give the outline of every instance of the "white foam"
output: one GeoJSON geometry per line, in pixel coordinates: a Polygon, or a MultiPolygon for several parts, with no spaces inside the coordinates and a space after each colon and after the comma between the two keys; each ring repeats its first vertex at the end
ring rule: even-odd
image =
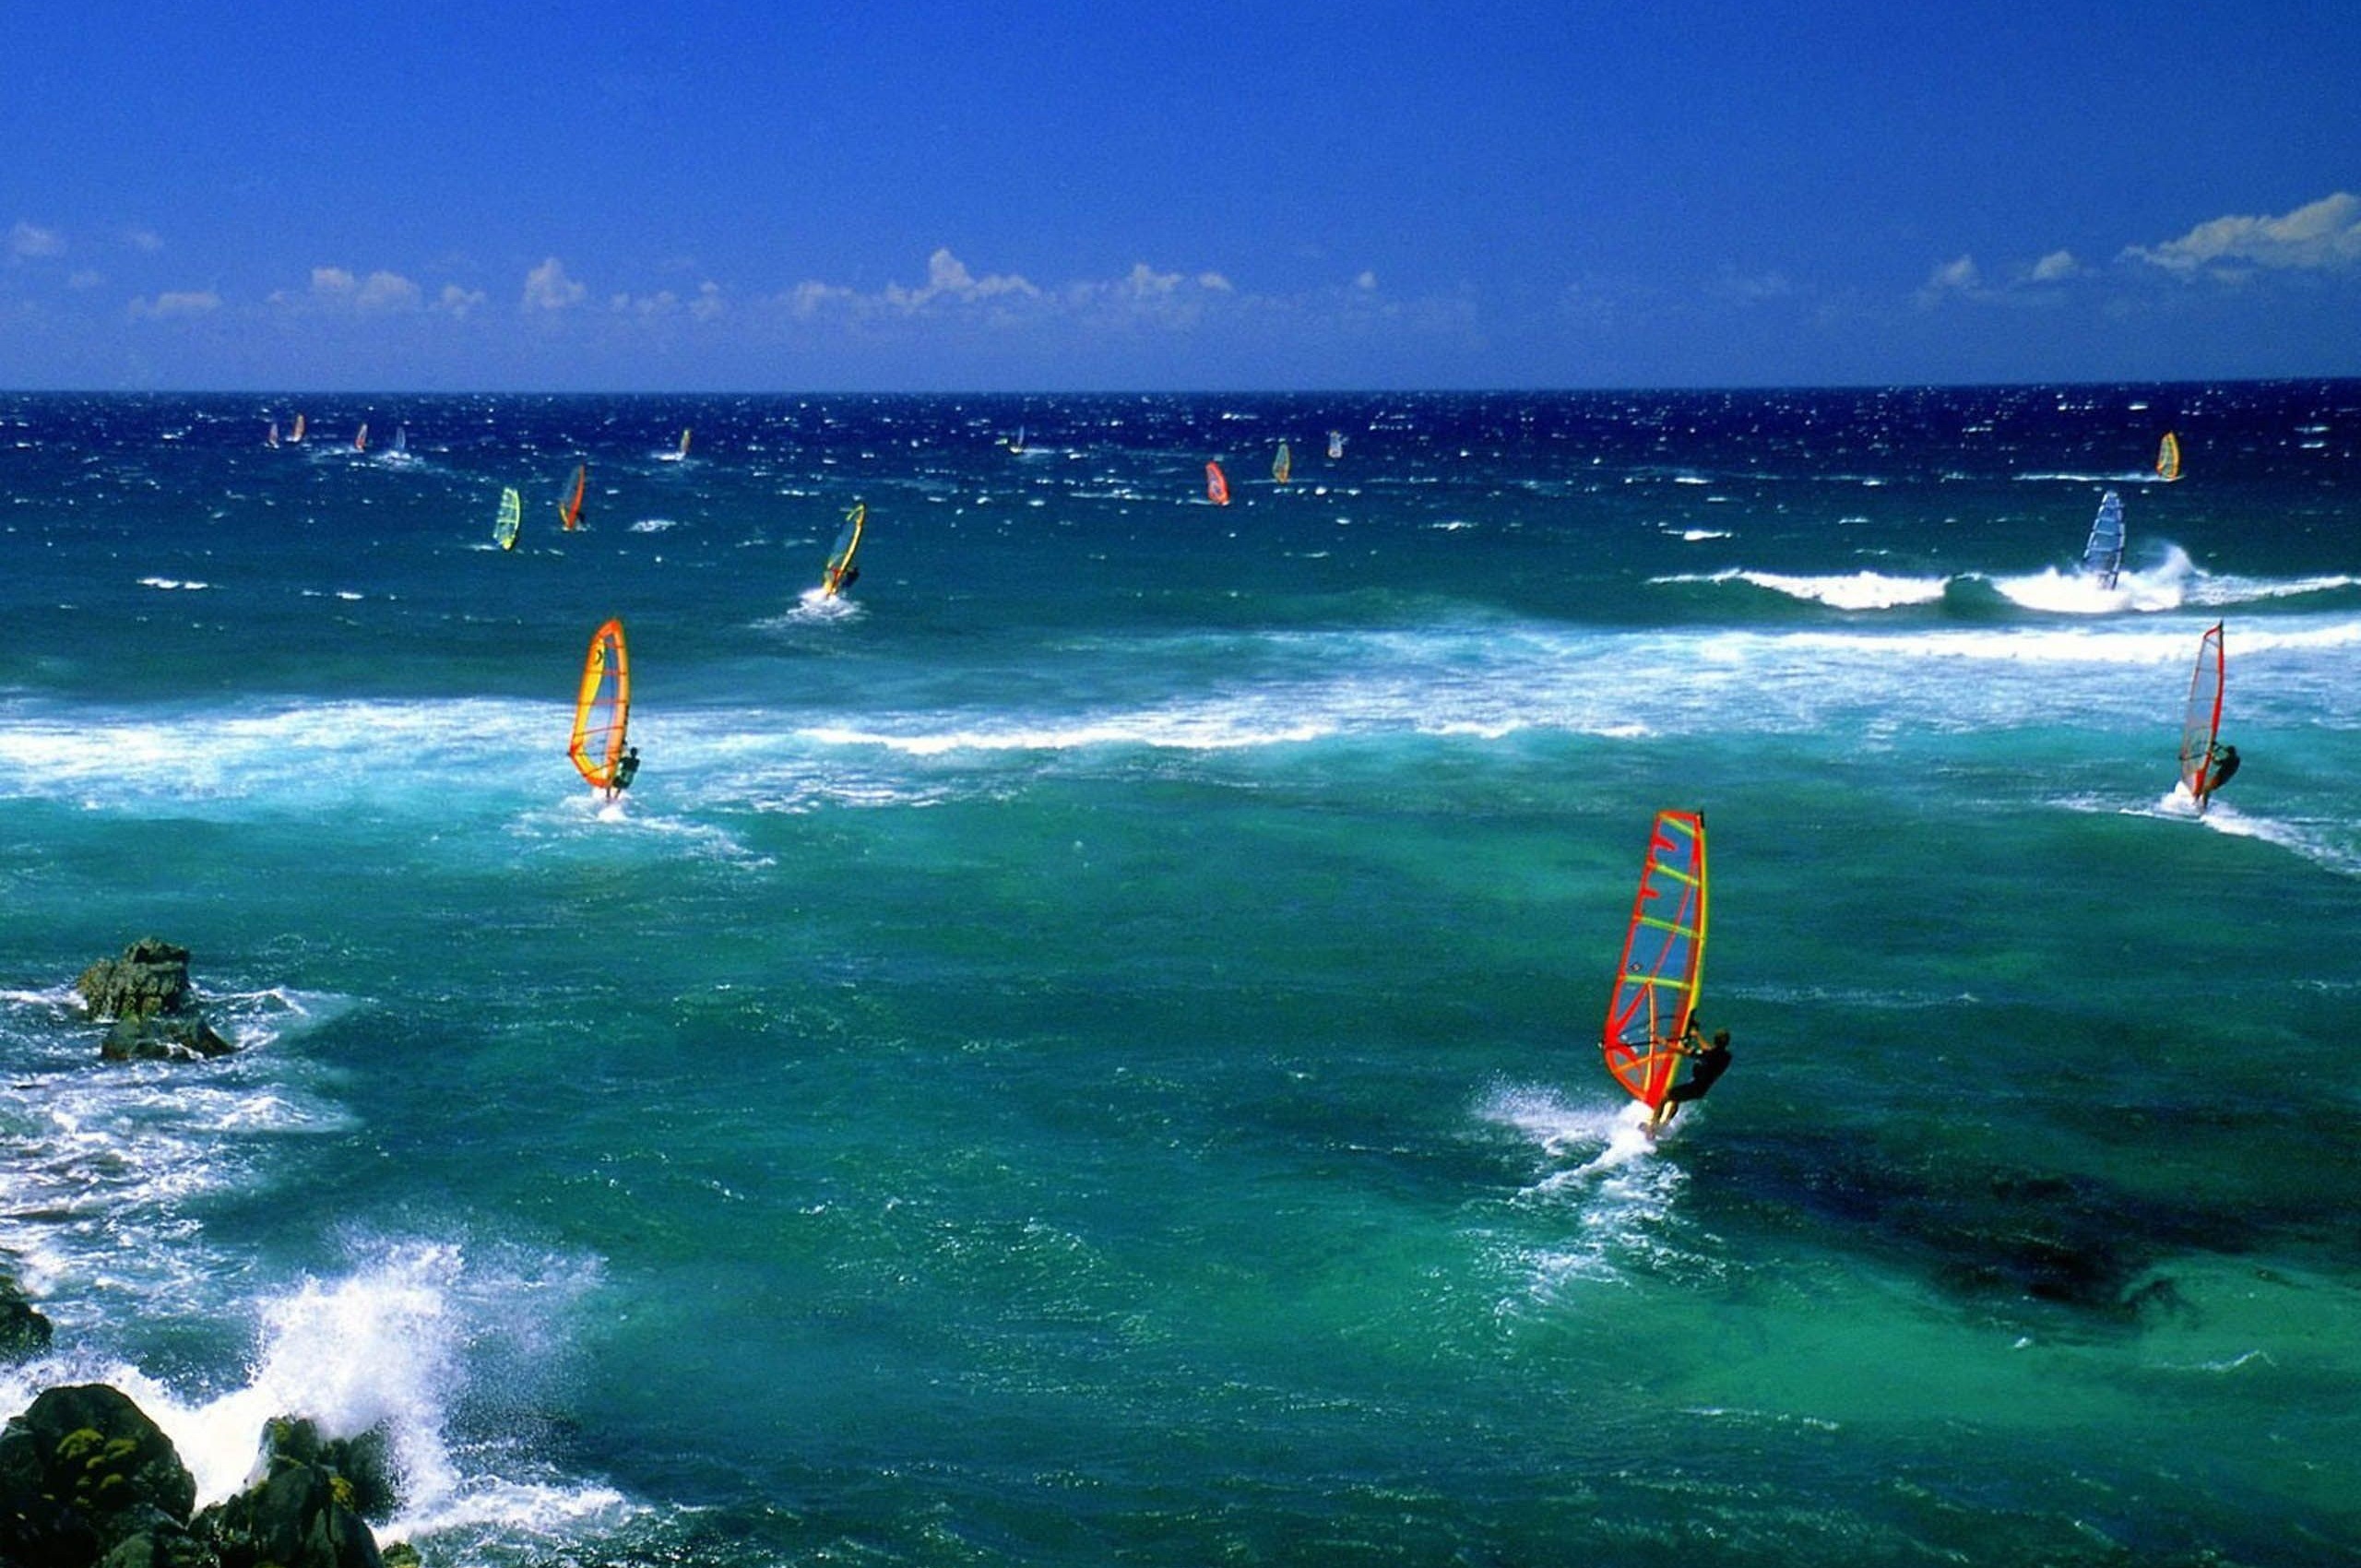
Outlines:
{"type": "Polygon", "coordinates": [[[165,590],[193,591],[209,589],[212,585],[203,581],[175,579],[159,576],[149,576],[139,579],[140,586],[165,590]]]}
{"type": "Polygon", "coordinates": [[[1864,570],[1849,575],[1800,576],[1734,568],[1704,577],[1657,579],[1663,581],[1741,581],[1797,599],[1821,602],[1843,610],[1879,610],[1936,601],[1942,598],[1950,579],[1943,577],[1903,577],[1864,570]]]}
{"type": "Polygon", "coordinates": [[[1570,1102],[1553,1088],[1495,1087],[1477,1108],[1480,1120],[1513,1130],[1535,1145],[1543,1170],[1517,1196],[1518,1205],[1571,1216],[1572,1229],[1551,1242],[1527,1248],[1523,1256],[1530,1294],[1547,1301],[1572,1280],[1626,1284],[1633,1266],[1645,1267],[1672,1252],[1665,1233],[1669,1212],[1687,1179],[1678,1161],[1660,1158],[1662,1142],[1646,1130],[1647,1110],[1636,1100],[1570,1102]]]}

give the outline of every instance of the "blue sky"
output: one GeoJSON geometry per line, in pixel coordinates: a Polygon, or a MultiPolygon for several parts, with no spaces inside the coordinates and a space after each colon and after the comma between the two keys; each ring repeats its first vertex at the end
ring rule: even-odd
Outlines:
{"type": "Polygon", "coordinates": [[[0,0],[0,386],[179,389],[1001,390],[1707,386],[2361,374],[2361,4],[2274,0],[2199,5],[1544,4],[34,4],[0,0]]]}

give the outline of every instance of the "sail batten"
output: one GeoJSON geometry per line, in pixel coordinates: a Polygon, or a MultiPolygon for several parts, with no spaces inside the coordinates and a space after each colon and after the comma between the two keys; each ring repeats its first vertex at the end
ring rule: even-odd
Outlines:
{"type": "Polygon", "coordinates": [[[1627,1091],[1652,1110],[1659,1108],[1673,1082],[1681,1057],[1673,1048],[1687,1030],[1700,987],[1708,914],[1704,825],[1700,814],[1667,810],[1656,814],[1602,1034],[1602,1052],[1608,1071],[1627,1091]]]}

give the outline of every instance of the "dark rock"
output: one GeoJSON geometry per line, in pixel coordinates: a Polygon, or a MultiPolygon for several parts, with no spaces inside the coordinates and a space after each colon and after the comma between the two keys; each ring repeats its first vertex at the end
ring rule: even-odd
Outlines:
{"type": "Polygon", "coordinates": [[[232,1053],[236,1048],[200,1018],[183,1016],[135,1018],[126,1016],[116,1021],[101,1043],[101,1056],[108,1060],[204,1060],[232,1053]]]}
{"type": "Polygon", "coordinates": [[[348,1490],[335,1471],[311,1465],[289,1464],[246,1491],[206,1512],[198,1517],[198,1528],[218,1549],[222,1568],[383,1568],[371,1529],[338,1494],[348,1490]]]}
{"type": "Polygon", "coordinates": [[[29,1302],[14,1281],[0,1275],[0,1361],[23,1360],[47,1349],[52,1341],[53,1324],[29,1302]]]}
{"type": "Polygon", "coordinates": [[[98,960],[74,982],[92,1017],[113,1023],[101,1048],[107,1060],[203,1060],[231,1053],[235,1046],[211,1028],[196,1010],[189,977],[189,950],[151,937],[134,942],[120,958],[98,960]]]}
{"type": "Polygon", "coordinates": [[[147,1018],[185,1011],[190,1003],[189,950],[152,938],[142,938],[127,947],[120,959],[101,959],[86,968],[75,982],[92,1017],[100,1019],[147,1018]]]}
{"type": "Polygon", "coordinates": [[[75,1568],[105,1561],[113,1568],[160,1563],[189,1565],[210,1562],[212,1556],[188,1536],[196,1485],[164,1434],[124,1394],[104,1384],[49,1388],[0,1431],[0,1562],[75,1568]]]}

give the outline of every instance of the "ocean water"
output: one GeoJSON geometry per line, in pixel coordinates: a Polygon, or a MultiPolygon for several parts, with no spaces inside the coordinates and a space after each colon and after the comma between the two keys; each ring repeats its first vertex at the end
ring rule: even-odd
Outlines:
{"type": "Polygon", "coordinates": [[[269,1414],[393,1433],[405,1502],[378,1532],[457,1564],[2353,1562],[2361,1542],[2361,383],[1654,395],[664,398],[0,397],[0,1250],[59,1326],[52,1356],[0,1373],[7,1410],[54,1381],[113,1379],[164,1422],[211,1498],[241,1483],[269,1414]],[[1600,1065],[1596,1039],[1653,812],[1702,810],[1715,878],[1703,1016],[1734,1032],[1735,1070],[1654,1146],[1600,1065]],[[236,1057],[207,1064],[102,1065],[67,982],[143,933],[182,942],[236,1057]],[[564,754],[584,647],[609,615],[626,623],[644,771],[619,809],[595,802],[564,754]],[[2229,658],[2224,731],[2247,766],[2201,818],[2176,795],[2175,748],[2200,635],[2221,620],[2229,658]],[[2102,490],[2124,495],[2131,547],[2112,591],[2074,573],[2102,490]],[[843,511],[870,511],[860,582],[833,605],[811,592],[843,511]],[[587,526],[558,531],[558,488],[589,463],[587,526]],[[516,552],[490,540],[503,485],[527,496],[516,552]],[[2187,455],[2177,484],[2148,471],[2166,428],[2187,455]],[[1225,463],[1236,499],[1206,503],[1205,461],[1225,463]],[[350,449],[362,421],[409,456],[350,449]],[[264,445],[300,409],[309,441],[264,445]]]}

